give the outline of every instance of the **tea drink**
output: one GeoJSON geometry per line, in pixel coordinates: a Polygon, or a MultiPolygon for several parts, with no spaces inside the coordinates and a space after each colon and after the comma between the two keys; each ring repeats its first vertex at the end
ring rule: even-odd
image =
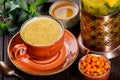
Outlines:
{"type": "Polygon", "coordinates": [[[55,6],[51,13],[54,14],[52,15],[59,19],[67,19],[73,17],[75,14],[75,9],[76,9],[72,3],[66,2],[64,2],[55,6]]]}
{"type": "Polygon", "coordinates": [[[100,51],[100,52],[113,50],[114,49],[120,45],[120,17],[119,13],[120,9],[120,4],[119,2],[120,0],[113,0],[115,1],[111,0],[81,0],[81,33],[83,41],[83,44],[88,48],[94,51],[100,51]],[[98,2],[99,4],[99,5],[97,4],[98,2]]]}
{"type": "Polygon", "coordinates": [[[78,4],[73,1],[65,0],[57,0],[59,1],[55,1],[50,7],[49,10],[49,14],[53,17],[61,21],[65,28],[71,28],[72,27],[78,22],[79,18],[79,6],[77,5],[78,4]]]}
{"type": "Polygon", "coordinates": [[[24,26],[22,30],[21,35],[22,39],[27,43],[34,46],[47,46],[52,44],[58,40],[62,35],[62,31],[61,26],[58,22],[49,18],[45,18],[46,17],[42,18],[37,18],[33,20],[32,20],[26,24],[24,26]]]}
{"type": "MultiPolygon", "coordinates": [[[[59,53],[61,48],[62,48],[64,40],[64,27],[62,23],[54,18],[50,16],[46,16],[45,15],[41,16],[35,17],[25,22],[22,26],[20,30],[20,36],[23,42],[22,44],[17,44],[14,49],[14,51],[16,55],[16,56],[20,54],[21,57],[21,53],[18,53],[21,51],[18,51],[22,48],[24,51],[21,52],[24,52],[29,55],[32,59],[44,61],[47,60],[54,60],[59,53]]],[[[24,54],[24,53],[22,54],[23,56],[24,54]]]]}

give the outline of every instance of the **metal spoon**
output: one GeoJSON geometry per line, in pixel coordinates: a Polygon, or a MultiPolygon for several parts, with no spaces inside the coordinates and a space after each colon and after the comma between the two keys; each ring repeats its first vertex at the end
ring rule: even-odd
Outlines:
{"type": "Polygon", "coordinates": [[[3,61],[0,61],[0,70],[5,74],[9,76],[15,76],[19,78],[20,80],[24,80],[20,75],[16,74],[14,70],[10,67],[3,61]]]}

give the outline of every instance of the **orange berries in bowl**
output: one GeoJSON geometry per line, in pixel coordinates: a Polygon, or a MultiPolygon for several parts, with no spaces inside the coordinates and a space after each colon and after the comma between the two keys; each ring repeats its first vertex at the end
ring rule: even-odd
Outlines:
{"type": "Polygon", "coordinates": [[[95,54],[88,54],[84,56],[80,59],[79,64],[78,66],[79,70],[84,77],[84,80],[107,80],[109,77],[111,68],[111,64],[109,60],[101,55],[95,54]]]}

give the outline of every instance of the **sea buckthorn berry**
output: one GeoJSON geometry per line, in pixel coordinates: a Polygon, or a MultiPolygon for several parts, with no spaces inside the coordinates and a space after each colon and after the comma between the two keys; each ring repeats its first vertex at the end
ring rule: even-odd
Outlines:
{"type": "Polygon", "coordinates": [[[83,72],[84,73],[91,76],[98,76],[103,74],[109,70],[110,68],[110,64],[107,60],[107,59],[101,56],[96,56],[91,54],[87,54],[86,57],[85,57],[81,60],[80,61],[80,67],[79,65],[80,68],[83,72]]]}

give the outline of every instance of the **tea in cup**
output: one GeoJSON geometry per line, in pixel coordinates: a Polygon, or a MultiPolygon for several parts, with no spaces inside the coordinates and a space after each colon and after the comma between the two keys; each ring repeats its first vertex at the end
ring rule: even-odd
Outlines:
{"type": "Polygon", "coordinates": [[[50,6],[49,13],[50,15],[57,19],[61,20],[61,21],[64,25],[65,28],[69,28],[75,25],[79,19],[79,8],[77,4],[78,3],[76,3],[73,1],[68,1],[62,0],[60,1],[60,0],[55,2],[50,6]]]}
{"type": "Polygon", "coordinates": [[[57,20],[52,17],[48,16],[38,16],[26,21],[22,26],[20,30],[20,36],[23,42],[22,44],[16,44],[13,49],[13,53],[15,54],[15,58],[17,59],[22,57],[23,56],[25,55],[23,54],[28,54],[32,59],[39,60],[43,61],[51,59],[53,60],[59,53],[61,48],[62,48],[64,40],[63,38],[64,36],[64,27],[61,22],[57,20]],[[23,51],[20,53],[21,48],[23,51]]]}

